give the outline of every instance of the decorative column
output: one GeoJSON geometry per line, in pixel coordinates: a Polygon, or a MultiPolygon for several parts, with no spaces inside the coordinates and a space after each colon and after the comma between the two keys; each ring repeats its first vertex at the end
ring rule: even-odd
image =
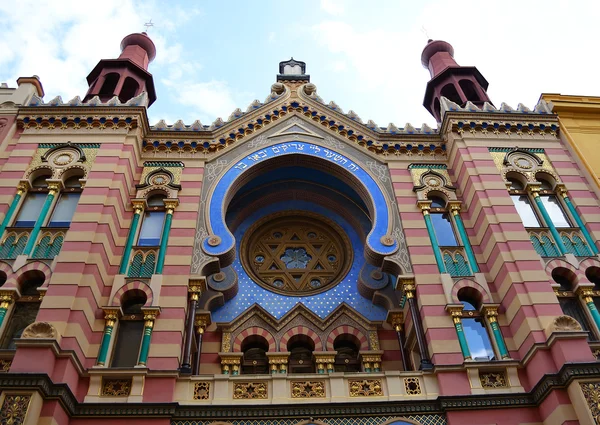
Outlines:
{"type": "Polygon", "coordinates": [[[462,354],[465,360],[471,360],[471,355],[466,338],[464,332],[462,324],[462,313],[464,306],[460,305],[447,305],[446,310],[451,314],[459,342],[462,354]]]}
{"type": "Polygon", "coordinates": [[[509,359],[510,357],[497,320],[498,314],[498,306],[493,305],[491,306],[487,305],[483,305],[482,308],[484,314],[491,327],[498,350],[502,359],[509,359]]]}
{"type": "Polygon", "coordinates": [[[554,239],[561,254],[564,255],[567,251],[562,240],[543,203],[539,195],[540,188],[537,186],[533,186],[529,185],[528,188],[529,191],[533,197],[539,210],[543,217],[545,222],[551,233],[554,239]]]}
{"type": "Polygon", "coordinates": [[[275,375],[278,373],[282,374],[287,372],[288,361],[290,352],[268,352],[266,353],[269,362],[271,374],[275,375]]]}
{"type": "Polygon", "coordinates": [[[119,308],[104,308],[104,314],[105,324],[103,336],[97,360],[97,366],[104,366],[106,362],[108,351],[110,344],[115,323],[118,317],[120,310],[119,308]]]}
{"type": "Polygon", "coordinates": [[[598,330],[600,330],[600,314],[597,309],[592,298],[593,292],[592,288],[586,287],[578,287],[577,292],[580,297],[586,305],[595,323],[598,330]]]}
{"type": "Polygon", "coordinates": [[[377,350],[370,350],[368,351],[360,351],[363,367],[364,372],[368,373],[373,372],[381,372],[381,358],[383,354],[383,351],[377,350]]]}
{"type": "Polygon", "coordinates": [[[234,376],[239,375],[240,371],[240,367],[242,356],[243,358],[243,353],[225,353],[221,352],[219,355],[221,359],[222,374],[226,375],[230,375],[234,376]]]}
{"type": "Polygon", "coordinates": [[[12,291],[8,291],[0,291],[0,328],[2,325],[8,309],[13,302],[16,298],[16,293],[12,291]]]}
{"type": "Polygon", "coordinates": [[[145,324],[141,348],[138,362],[138,366],[146,366],[148,357],[152,333],[153,331],[154,323],[158,314],[159,314],[159,310],[154,308],[152,309],[146,309],[142,308],[144,315],[145,324]]]}
{"type": "Polygon", "coordinates": [[[584,236],[588,244],[594,255],[597,255],[599,252],[591,235],[586,228],[580,216],[574,206],[569,199],[566,187],[564,185],[560,185],[555,189],[561,194],[568,209],[572,216],[575,220],[580,230],[584,236]]]}
{"type": "Polygon", "coordinates": [[[318,374],[324,374],[325,372],[330,373],[334,372],[334,368],[335,358],[337,351],[323,351],[319,352],[313,352],[313,356],[314,356],[318,374]]]}
{"type": "Polygon", "coordinates": [[[194,329],[196,315],[197,303],[198,302],[201,289],[199,285],[193,283],[193,280],[188,287],[189,296],[186,327],[186,331],[184,343],[184,349],[181,367],[180,368],[180,372],[184,374],[192,374],[191,359],[191,352],[194,329]]]}
{"type": "MultiPolygon", "coordinates": [[[[414,279],[401,279],[402,288],[409,304],[409,308],[414,327],[421,360],[420,369],[423,370],[431,370],[433,367],[428,353],[425,336],[415,296],[416,287],[415,284],[414,279]]],[[[439,249],[436,250],[439,254],[439,249]]]]}
{"type": "Polygon", "coordinates": [[[479,272],[478,264],[468,237],[464,224],[460,215],[461,205],[460,201],[449,201],[449,207],[454,218],[455,223],[458,231],[464,248],[469,261],[470,266],[473,273],[479,272]]]}
{"type": "Polygon", "coordinates": [[[196,356],[194,360],[193,371],[194,376],[199,374],[200,362],[202,347],[202,341],[204,332],[207,326],[210,325],[211,321],[210,312],[203,312],[201,313],[197,313],[195,317],[196,341],[197,345],[196,356]]]}
{"type": "Polygon", "coordinates": [[[163,201],[165,205],[166,211],[166,215],[163,227],[159,252],[156,269],[156,274],[162,274],[163,270],[165,257],[168,244],[168,240],[173,216],[174,210],[178,205],[179,203],[178,199],[167,199],[163,201]]]}
{"type": "Polygon", "coordinates": [[[41,228],[45,221],[56,194],[57,194],[60,189],[60,183],[56,182],[48,182],[48,186],[49,190],[47,196],[43,205],[40,213],[29,236],[29,238],[22,254],[29,256],[31,253],[34,247],[41,228]]]}
{"type": "Polygon", "coordinates": [[[13,215],[19,203],[23,193],[27,192],[29,186],[28,182],[20,182],[17,187],[17,192],[0,226],[0,239],[2,236],[6,228],[10,223],[13,215]]]}
{"type": "Polygon", "coordinates": [[[410,371],[410,366],[407,360],[405,349],[405,339],[403,330],[402,325],[404,322],[403,312],[390,312],[388,316],[390,322],[396,333],[398,340],[400,351],[400,353],[404,371],[410,371]]]}
{"type": "Polygon", "coordinates": [[[445,266],[437,240],[434,229],[430,214],[431,205],[431,201],[419,201],[418,205],[421,209],[425,222],[428,234],[430,239],[434,254],[435,259],[440,273],[447,273],[445,266]]]}
{"type": "Polygon", "coordinates": [[[145,200],[134,200],[132,202],[134,209],[134,213],[125,247],[123,253],[122,259],[119,271],[119,274],[126,274],[133,245],[135,237],[137,233],[137,228],[139,224],[140,216],[145,207],[145,200]]]}

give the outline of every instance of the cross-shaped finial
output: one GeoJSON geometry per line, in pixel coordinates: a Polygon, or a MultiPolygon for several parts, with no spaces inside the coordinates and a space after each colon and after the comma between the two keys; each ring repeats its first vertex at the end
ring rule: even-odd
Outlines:
{"type": "Polygon", "coordinates": [[[149,29],[149,28],[154,26],[153,22],[152,24],[152,19],[149,19],[151,20],[143,25],[146,27],[146,33],[149,29]]]}

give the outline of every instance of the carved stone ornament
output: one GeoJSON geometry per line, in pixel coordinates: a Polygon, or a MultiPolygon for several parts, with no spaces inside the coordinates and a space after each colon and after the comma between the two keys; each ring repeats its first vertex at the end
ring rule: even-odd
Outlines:
{"type": "Polygon", "coordinates": [[[381,396],[385,395],[383,394],[382,381],[379,379],[367,379],[363,380],[352,380],[348,381],[350,397],[362,397],[381,396]]]}
{"type": "Polygon", "coordinates": [[[592,415],[596,424],[600,423],[600,383],[596,382],[580,382],[579,384],[589,408],[590,412],[592,415]]]}
{"type": "Polygon", "coordinates": [[[196,400],[208,400],[210,397],[210,386],[211,386],[210,382],[196,382],[194,385],[194,390],[193,399],[196,400]]]}
{"type": "Polygon", "coordinates": [[[324,381],[293,381],[291,384],[291,398],[321,398],[325,397],[325,385],[324,381]]]}
{"type": "Polygon", "coordinates": [[[34,322],[25,328],[22,334],[21,338],[26,339],[56,339],[57,335],[56,329],[50,324],[46,322],[34,322]]]}
{"type": "Polygon", "coordinates": [[[31,395],[6,395],[1,408],[0,409],[0,424],[20,425],[25,423],[25,419],[31,399],[31,395]]]}
{"type": "Polygon", "coordinates": [[[575,319],[570,316],[563,315],[558,317],[549,325],[548,329],[550,333],[558,331],[560,332],[569,331],[582,331],[581,325],[575,319]]]}

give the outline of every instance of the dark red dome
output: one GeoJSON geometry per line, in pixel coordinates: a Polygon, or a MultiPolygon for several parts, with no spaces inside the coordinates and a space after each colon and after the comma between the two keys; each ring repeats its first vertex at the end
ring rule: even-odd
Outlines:
{"type": "Polygon", "coordinates": [[[433,55],[439,52],[446,52],[453,57],[454,53],[453,47],[448,43],[444,41],[438,40],[429,40],[428,44],[424,48],[421,56],[421,60],[422,64],[425,68],[429,68],[429,61],[433,55]]]}
{"type": "Polygon", "coordinates": [[[145,50],[148,56],[149,63],[155,58],[156,54],[156,48],[152,40],[148,37],[146,33],[134,33],[127,36],[122,40],[121,45],[121,51],[123,51],[126,47],[131,45],[135,45],[139,46],[145,50]]]}

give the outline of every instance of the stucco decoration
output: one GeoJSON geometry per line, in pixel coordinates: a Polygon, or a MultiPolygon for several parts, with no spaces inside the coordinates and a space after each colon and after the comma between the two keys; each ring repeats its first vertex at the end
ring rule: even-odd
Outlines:
{"type": "Polygon", "coordinates": [[[37,171],[41,169],[46,169],[50,170],[52,179],[59,179],[68,172],[74,169],[78,169],[82,171],[85,178],[95,161],[100,145],[98,144],[79,144],[68,141],[64,143],[40,143],[37,150],[34,154],[24,178],[28,178],[37,171]]]}
{"type": "Polygon", "coordinates": [[[547,329],[547,333],[550,334],[553,332],[581,331],[583,330],[579,322],[570,316],[564,315],[559,316],[551,322],[547,329]]]}
{"type": "Polygon", "coordinates": [[[536,182],[536,174],[543,173],[550,175],[559,184],[561,180],[545,153],[543,148],[529,148],[525,149],[516,147],[518,148],[490,148],[490,153],[496,166],[501,173],[504,180],[508,183],[507,174],[521,174],[526,182],[536,182]]]}
{"type": "Polygon", "coordinates": [[[368,262],[381,266],[382,262],[384,270],[397,274],[413,273],[399,217],[393,206],[394,194],[388,169],[385,165],[374,161],[371,157],[344,141],[333,138],[330,133],[315,125],[308,119],[297,116],[279,120],[278,124],[262,134],[261,145],[250,151],[246,148],[252,144],[252,140],[225,153],[206,166],[206,179],[202,189],[200,208],[204,213],[199,216],[192,264],[191,268],[192,274],[204,274],[203,267],[218,258],[221,268],[230,265],[235,258],[235,239],[225,223],[225,215],[228,204],[240,187],[260,173],[264,169],[293,162],[309,168],[321,169],[334,175],[346,183],[362,197],[372,216],[373,226],[366,238],[365,255],[368,262]],[[315,137],[310,134],[295,134],[294,139],[279,143],[286,135],[280,135],[282,128],[288,127],[292,118],[301,121],[303,126],[320,137],[315,137]],[[209,244],[210,236],[217,236],[222,239],[218,245],[209,244]],[[208,235],[199,240],[199,234],[208,235]],[[338,143],[345,148],[342,153],[338,143]],[[272,137],[277,140],[268,140],[272,137]]]}
{"type": "Polygon", "coordinates": [[[57,333],[56,329],[50,324],[46,322],[34,322],[25,328],[20,338],[27,339],[56,339],[57,333]]]}

